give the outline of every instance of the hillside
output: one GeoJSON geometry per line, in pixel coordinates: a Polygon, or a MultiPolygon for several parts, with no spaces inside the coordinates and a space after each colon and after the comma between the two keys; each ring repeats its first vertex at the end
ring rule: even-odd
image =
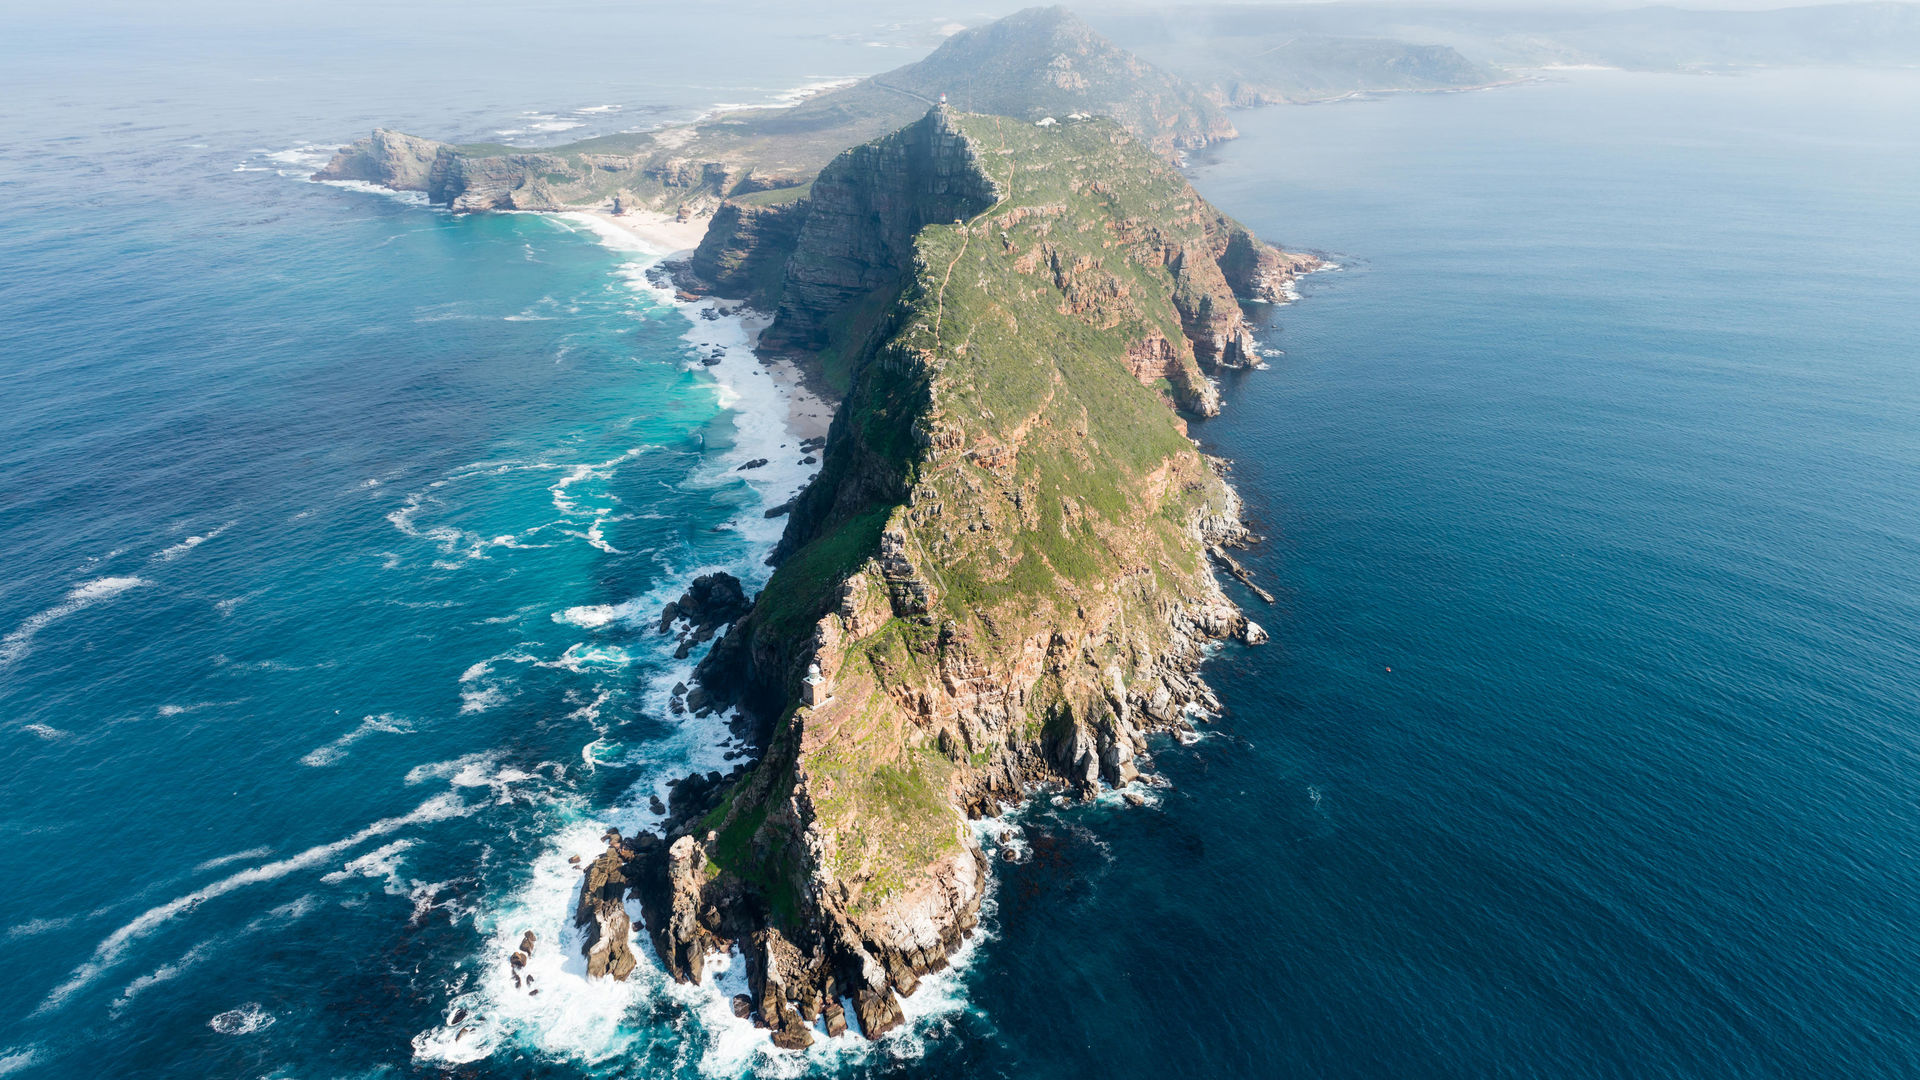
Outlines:
{"type": "Polygon", "coordinates": [[[431,201],[460,210],[546,210],[607,204],[618,197],[621,206],[702,214],[713,212],[722,198],[799,191],[844,148],[879,137],[912,121],[944,93],[955,108],[1031,119],[1080,112],[1112,117],[1165,155],[1235,136],[1221,108],[1194,86],[1113,45],[1062,7],[1027,9],[989,25],[956,33],[923,60],[808,99],[794,108],[745,110],[721,114],[695,124],[642,133],[613,135],[535,151],[495,146],[457,146],[381,129],[341,150],[315,178],[364,181],[427,194],[431,201]]]}
{"type": "Polygon", "coordinates": [[[677,793],[665,834],[614,843],[593,880],[634,880],[657,951],[676,978],[699,981],[704,955],[725,940],[746,945],[752,1009],[783,1046],[806,1045],[816,1016],[836,1027],[843,997],[872,1038],[901,1021],[898,1003],[972,931],[988,869],[967,822],[1048,783],[1083,792],[1136,779],[1149,733],[1185,728],[1187,705],[1213,703],[1196,671],[1208,642],[1227,636],[1264,640],[1216,584],[1212,562],[1245,533],[1221,465],[1198,452],[1174,406],[1219,408],[1205,371],[1256,360],[1235,296],[1273,299],[1311,259],[1278,253],[1200,199],[1169,163],[1110,121],[1046,126],[937,108],[906,129],[841,155],[821,176],[791,259],[782,320],[805,317],[822,344],[852,351],[850,392],[831,429],[820,474],[794,506],[772,580],[699,669],[711,705],[744,704],[761,720],[762,758],[729,785],[691,781],[677,793]],[[876,306],[884,313],[863,328],[835,316],[876,306]]]}

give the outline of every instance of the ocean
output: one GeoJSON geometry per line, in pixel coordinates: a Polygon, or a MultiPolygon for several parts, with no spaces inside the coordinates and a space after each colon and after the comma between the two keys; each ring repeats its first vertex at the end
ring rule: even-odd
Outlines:
{"type": "Polygon", "coordinates": [[[1273,642],[1223,648],[1207,672],[1227,707],[1198,744],[1155,747],[1169,786],[1152,806],[1033,804],[995,831],[1025,857],[1000,867],[982,934],[890,1039],[777,1055],[709,990],[664,985],[648,956],[631,983],[585,982],[562,942],[576,871],[606,826],[640,827],[667,780],[738,759],[725,725],[672,715],[666,692],[689,666],[649,624],[697,572],[726,568],[754,584],[779,523],[761,515],[806,480],[780,388],[746,354],[739,323],[675,301],[645,277],[655,257],[561,218],[448,215],[413,201],[302,180],[324,148],[379,123],[462,138],[555,139],[663,120],[897,65],[922,51],[930,26],[760,21],[715,44],[710,14],[614,9],[530,44],[507,33],[525,12],[481,7],[465,22],[409,6],[375,32],[217,8],[185,26],[119,10],[2,33],[0,143],[0,921],[12,994],[0,1010],[0,1076],[391,1076],[1902,1076],[1916,1072],[1916,646],[1920,644],[1920,392],[1911,346],[1920,270],[1920,76],[1777,72],[1736,79],[1570,71],[1518,88],[1236,113],[1244,137],[1192,164],[1200,191],[1271,239],[1328,253],[1341,268],[1305,279],[1299,303],[1261,312],[1269,368],[1226,380],[1227,413],[1192,430],[1227,458],[1263,539],[1246,558],[1279,603],[1242,598],[1273,642]],[[532,928],[538,996],[511,991],[502,958],[532,928]]]}

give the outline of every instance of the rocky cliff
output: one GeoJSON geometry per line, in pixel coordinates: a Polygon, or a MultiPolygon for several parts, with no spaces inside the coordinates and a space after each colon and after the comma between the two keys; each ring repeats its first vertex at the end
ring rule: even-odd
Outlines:
{"type": "Polygon", "coordinates": [[[383,130],[343,148],[316,178],[358,180],[427,193],[431,201],[460,210],[546,210],[609,204],[699,215],[714,212],[726,199],[802,188],[846,147],[880,137],[912,121],[944,93],[955,107],[1032,119],[1081,113],[1112,117],[1165,155],[1235,136],[1221,108],[1193,85],[1118,48],[1062,8],[1035,8],[951,37],[926,59],[812,98],[793,108],[724,113],[698,123],[654,132],[612,135],[536,151],[493,145],[457,146],[383,130]]]}
{"type": "Polygon", "coordinates": [[[583,893],[581,915],[605,971],[618,975],[620,915],[598,900],[617,873],[634,884],[654,947],[675,979],[700,981],[708,952],[731,942],[745,950],[751,991],[741,1003],[784,1046],[806,1046],[816,1020],[877,1037],[902,1021],[899,1003],[972,932],[989,872],[967,818],[993,814],[1043,784],[1085,793],[1137,780],[1149,733],[1185,728],[1187,707],[1216,704],[1197,671],[1207,643],[1228,636],[1264,639],[1216,583],[1212,567],[1243,534],[1237,498],[1169,405],[1218,409],[1205,368],[1255,359],[1233,292],[1276,295],[1305,260],[1272,250],[1199,198],[1167,162],[1111,121],[1048,126],[936,109],[907,129],[845,154],[823,173],[790,257],[781,315],[795,341],[847,352],[850,391],[831,428],[821,473],[794,506],[773,579],[699,667],[705,703],[745,705],[760,720],[761,757],[732,777],[691,778],[676,788],[664,835],[612,840],[583,893]],[[842,316],[860,306],[880,311],[859,327],[842,316]]]}
{"type": "Polygon", "coordinates": [[[956,221],[979,213],[1001,197],[971,144],[952,123],[949,110],[936,109],[896,133],[844,152],[825,168],[814,183],[809,207],[785,268],[785,284],[775,321],[761,340],[766,346],[817,351],[830,344],[829,328],[852,307],[879,290],[890,300],[911,266],[916,238],[926,225],[956,221]]]}
{"type": "MultiPolygon", "coordinates": [[[[774,310],[784,290],[786,263],[793,252],[812,202],[803,196],[772,204],[730,199],[720,204],[690,260],[675,276],[685,286],[745,300],[762,309],[774,310]]],[[[796,189],[796,197],[805,189],[796,189]]]]}

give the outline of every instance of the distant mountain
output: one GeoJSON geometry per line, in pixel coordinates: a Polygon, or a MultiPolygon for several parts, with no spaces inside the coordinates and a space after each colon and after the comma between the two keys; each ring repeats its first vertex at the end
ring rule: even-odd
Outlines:
{"type": "Polygon", "coordinates": [[[1920,5],[1876,2],[1789,8],[1766,11],[1702,11],[1657,7],[1592,15],[1557,29],[1542,28],[1532,42],[1503,33],[1490,44],[1490,55],[1506,54],[1509,63],[1552,61],[1598,63],[1631,69],[1668,70],[1780,66],[1910,67],[1920,63],[1920,5]]]}
{"type": "Polygon", "coordinates": [[[1151,64],[1107,39],[1063,7],[1028,9],[988,25],[959,33],[926,59],[868,81],[934,99],[943,91],[957,110],[1037,120],[1048,115],[1063,117],[1075,112],[1111,117],[1159,152],[1197,148],[1236,134],[1224,111],[1194,84],[1151,64]]]}
{"type": "Polygon", "coordinates": [[[362,181],[426,193],[432,201],[462,210],[550,210],[620,201],[623,206],[705,213],[730,196],[779,201],[799,193],[841,151],[900,128],[919,117],[944,93],[955,109],[1035,120],[1081,113],[1110,117],[1164,156],[1236,135],[1220,106],[1198,87],[1116,46],[1062,7],[1027,9],[986,26],[955,33],[926,59],[809,99],[792,108],[741,110],[661,131],[606,136],[542,150],[490,145],[458,146],[382,130],[341,150],[317,178],[362,181]]]}

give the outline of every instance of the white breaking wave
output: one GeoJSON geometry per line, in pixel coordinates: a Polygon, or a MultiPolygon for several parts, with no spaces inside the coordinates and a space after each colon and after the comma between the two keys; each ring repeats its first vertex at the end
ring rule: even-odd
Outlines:
{"type": "Polygon", "coordinates": [[[539,663],[536,657],[518,653],[508,653],[494,656],[468,667],[460,677],[461,715],[469,715],[484,712],[509,700],[508,687],[511,681],[494,676],[492,664],[503,661],[518,663],[539,663]]]}
{"type": "Polygon", "coordinates": [[[741,111],[791,108],[812,97],[830,90],[852,85],[860,81],[860,77],[837,77],[813,82],[788,90],[776,92],[771,101],[754,103],[718,103],[702,119],[715,113],[741,111]]]}
{"type": "MultiPolygon", "coordinates": [[[[427,207],[431,204],[426,193],[418,191],[399,191],[369,182],[357,180],[320,180],[312,182],[327,186],[386,197],[406,204],[422,207],[427,207]]],[[[281,176],[294,175],[283,171],[281,176]]]]}
{"type": "Polygon", "coordinates": [[[552,614],[551,619],[557,623],[568,624],[584,629],[599,629],[616,621],[629,619],[639,613],[634,601],[621,604],[576,606],[552,614]]]}
{"type": "Polygon", "coordinates": [[[326,884],[339,884],[357,876],[384,880],[388,893],[403,896],[409,889],[400,875],[401,857],[417,843],[411,839],[401,839],[379,847],[346,863],[342,869],[322,876],[321,881],[326,884]]]}
{"type": "Polygon", "coordinates": [[[257,1003],[249,1003],[239,1008],[218,1014],[209,1020],[209,1027],[222,1035],[246,1035],[263,1029],[275,1023],[275,1018],[257,1003]]]}
{"type": "Polygon", "coordinates": [[[135,576],[100,578],[75,586],[59,604],[28,617],[16,629],[0,639],[0,667],[10,666],[26,655],[35,636],[47,626],[91,606],[105,601],[130,590],[151,585],[151,581],[135,576]]]}
{"type": "Polygon", "coordinates": [[[37,1047],[10,1047],[0,1052],[0,1077],[8,1076],[26,1069],[43,1060],[44,1056],[37,1047]]]}
{"type": "Polygon", "coordinates": [[[244,870],[135,916],[99,944],[89,960],[77,967],[67,981],[53,989],[33,1014],[40,1015],[60,1008],[69,998],[122,960],[128,946],[177,916],[215,898],[254,884],[276,880],[294,872],[320,865],[373,838],[388,835],[406,826],[464,816],[474,810],[451,792],[430,798],[405,815],[382,819],[341,840],[311,848],[288,858],[244,870]]]}
{"type": "Polygon", "coordinates": [[[633,663],[633,656],[624,649],[612,646],[595,646],[583,642],[571,645],[556,660],[540,662],[537,666],[545,668],[559,668],[575,674],[583,674],[593,670],[612,670],[625,667],[633,663]]]}
{"type": "MultiPolygon", "coordinates": [[[[462,467],[430,483],[425,490],[408,494],[400,507],[387,515],[387,520],[406,536],[433,542],[441,554],[468,560],[487,559],[493,549],[530,550],[553,546],[529,542],[534,536],[550,529],[562,535],[583,540],[599,550],[619,554],[604,538],[602,526],[623,516],[617,500],[609,495],[588,496],[573,489],[588,482],[609,482],[620,466],[660,447],[647,445],[631,448],[608,460],[582,463],[543,461],[480,462],[462,467]],[[423,526],[420,517],[447,504],[439,490],[472,478],[500,476],[523,472],[562,474],[547,488],[560,520],[537,525],[514,534],[486,535],[451,525],[423,526]],[[567,527],[584,518],[585,529],[567,527]]],[[[432,565],[446,570],[460,569],[461,563],[442,559],[432,565]]],[[[398,565],[398,556],[388,557],[387,569],[398,565]]]]}

